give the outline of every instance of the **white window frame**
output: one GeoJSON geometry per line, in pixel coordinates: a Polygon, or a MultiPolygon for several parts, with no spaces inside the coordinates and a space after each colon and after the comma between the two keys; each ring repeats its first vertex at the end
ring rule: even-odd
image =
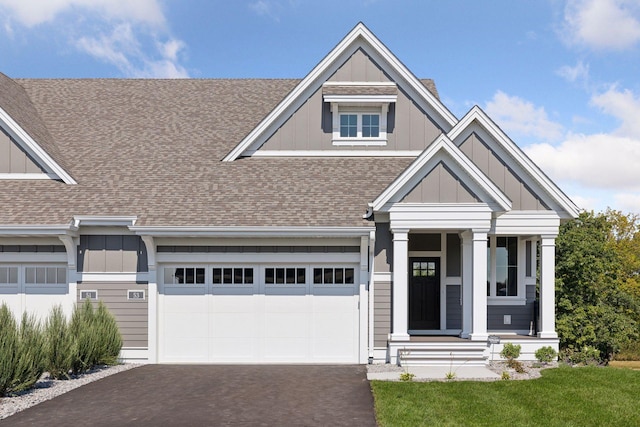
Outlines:
{"type": "Polygon", "coordinates": [[[331,104],[332,116],[332,144],[335,146],[385,146],[387,143],[387,125],[388,103],[361,104],[357,105],[350,103],[339,103],[335,102],[331,104]],[[362,137],[362,115],[379,115],[379,135],[376,137],[362,137]],[[356,137],[343,137],[339,134],[341,129],[340,122],[341,116],[347,114],[357,116],[357,133],[356,137]]]}
{"type": "Polygon", "coordinates": [[[489,243],[488,269],[487,276],[490,291],[487,300],[488,305],[526,305],[526,286],[524,276],[526,269],[524,247],[524,241],[517,236],[504,236],[490,235],[488,239],[489,243]],[[517,252],[516,257],[516,264],[517,270],[516,274],[517,288],[517,295],[513,296],[501,296],[497,295],[496,275],[497,275],[496,257],[497,239],[499,237],[516,238],[516,248],[517,252]]]}

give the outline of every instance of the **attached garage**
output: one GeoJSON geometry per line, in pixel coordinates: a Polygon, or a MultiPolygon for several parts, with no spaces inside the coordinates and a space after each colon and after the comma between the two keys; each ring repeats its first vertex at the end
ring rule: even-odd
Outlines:
{"type": "Polygon", "coordinates": [[[163,266],[158,295],[158,361],[164,363],[359,363],[360,326],[358,264],[343,264],[321,265],[305,264],[285,265],[253,264],[237,265],[163,266]]]}

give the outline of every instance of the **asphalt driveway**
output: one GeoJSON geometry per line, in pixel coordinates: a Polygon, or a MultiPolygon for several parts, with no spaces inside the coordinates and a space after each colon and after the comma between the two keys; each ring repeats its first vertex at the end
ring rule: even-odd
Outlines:
{"type": "Polygon", "coordinates": [[[78,388],[2,420],[2,426],[128,426],[220,426],[229,425],[262,426],[375,426],[373,399],[366,376],[366,366],[291,366],[269,365],[264,366],[192,365],[148,365],[116,374],[78,388]]]}

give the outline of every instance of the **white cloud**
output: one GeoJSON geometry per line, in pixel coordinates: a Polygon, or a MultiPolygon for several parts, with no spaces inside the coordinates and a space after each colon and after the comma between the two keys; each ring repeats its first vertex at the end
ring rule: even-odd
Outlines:
{"type": "Polygon", "coordinates": [[[263,16],[267,16],[273,19],[277,22],[279,22],[279,13],[282,6],[278,3],[273,1],[267,0],[258,0],[249,4],[249,8],[257,14],[263,16]]]}
{"type": "Polygon", "coordinates": [[[26,27],[31,27],[55,20],[60,14],[72,10],[95,12],[108,19],[128,20],[156,25],[165,23],[164,15],[158,0],[0,0],[0,5],[10,10],[13,18],[26,27]]]}
{"type": "Polygon", "coordinates": [[[564,25],[564,38],[570,44],[584,45],[590,48],[601,50],[609,49],[618,50],[628,49],[640,41],[640,6],[636,0],[569,0],[565,8],[564,25]]]}
{"type": "Polygon", "coordinates": [[[594,188],[606,188],[619,192],[631,192],[640,191],[640,168],[638,164],[640,157],[640,141],[635,139],[604,134],[585,135],[571,134],[559,145],[555,146],[546,143],[531,145],[525,148],[525,152],[532,158],[535,163],[551,176],[555,180],[564,180],[576,182],[582,185],[594,188]]]}
{"type": "Polygon", "coordinates": [[[113,64],[127,76],[140,78],[151,77],[180,78],[188,77],[188,74],[184,68],[176,63],[178,53],[184,45],[180,40],[170,40],[165,43],[158,43],[158,50],[161,58],[153,59],[144,53],[132,29],[130,24],[119,24],[110,35],[101,35],[97,37],[82,37],[77,42],[77,47],[81,50],[100,60],[113,64]]]}
{"type": "Polygon", "coordinates": [[[617,210],[624,212],[631,212],[640,214],[640,193],[620,193],[614,195],[615,205],[617,210]]]}
{"type": "Polygon", "coordinates": [[[11,34],[7,28],[15,30],[11,22],[19,23],[27,30],[38,31],[33,27],[50,24],[52,31],[62,34],[77,50],[116,67],[125,77],[148,77],[179,78],[188,77],[188,72],[180,63],[180,55],[186,48],[184,42],[171,36],[167,28],[166,19],[159,0],[0,0],[0,10],[5,16],[5,32],[11,34]]]}
{"type": "Polygon", "coordinates": [[[561,125],[550,120],[547,115],[546,110],[542,107],[537,107],[532,103],[516,96],[510,96],[499,90],[494,96],[486,105],[485,110],[492,119],[508,134],[516,136],[530,136],[554,141],[560,139],[562,136],[563,129],[561,125]]]}
{"type": "Polygon", "coordinates": [[[605,92],[592,97],[591,104],[597,106],[604,112],[620,120],[621,124],[620,128],[616,130],[616,134],[630,137],[638,139],[638,144],[640,144],[640,97],[635,96],[632,92],[626,89],[621,91],[614,85],[605,92]]]}
{"type": "Polygon", "coordinates": [[[560,76],[570,83],[588,83],[589,75],[589,65],[585,64],[581,61],[578,61],[575,66],[572,67],[567,65],[561,67],[555,72],[560,76]]]}

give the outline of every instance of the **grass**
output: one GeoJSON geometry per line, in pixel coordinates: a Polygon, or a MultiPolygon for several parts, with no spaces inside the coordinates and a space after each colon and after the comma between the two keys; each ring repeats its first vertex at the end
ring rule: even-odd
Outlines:
{"type": "Polygon", "coordinates": [[[610,366],[618,368],[626,368],[631,369],[640,370],[640,361],[619,361],[615,360],[615,361],[608,362],[610,366]]]}
{"type": "Polygon", "coordinates": [[[640,425],[640,411],[638,407],[638,397],[640,393],[640,372],[627,369],[592,367],[573,368],[562,367],[543,371],[541,379],[521,381],[469,382],[413,382],[409,383],[372,381],[371,385],[375,400],[376,415],[380,426],[574,426],[636,426],[640,425]]]}

